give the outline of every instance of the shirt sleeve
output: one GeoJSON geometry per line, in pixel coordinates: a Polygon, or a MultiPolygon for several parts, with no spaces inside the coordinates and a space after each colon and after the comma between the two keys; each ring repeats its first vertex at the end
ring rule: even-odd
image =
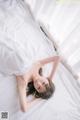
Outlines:
{"type": "Polygon", "coordinates": [[[3,23],[0,27],[0,73],[2,73],[8,75],[14,75],[12,74],[18,75],[22,75],[29,70],[32,64],[32,59],[30,59],[31,57],[30,58],[30,53],[28,52],[27,51],[28,48],[26,47],[25,42],[27,38],[25,36],[27,36],[26,25],[25,21],[24,20],[21,16],[17,16],[16,18],[16,15],[10,16],[10,10],[8,15],[8,11],[7,14],[3,12],[1,12],[3,16],[7,16],[6,20],[6,22],[4,17],[1,17],[1,23],[3,23]],[[25,31],[25,35],[24,34],[25,31]]]}
{"type": "Polygon", "coordinates": [[[22,50],[20,51],[16,49],[15,50],[11,48],[10,47],[3,44],[1,44],[0,47],[0,72],[7,75],[22,75],[27,72],[30,68],[32,64],[32,61],[28,59],[24,52],[22,50]]]}

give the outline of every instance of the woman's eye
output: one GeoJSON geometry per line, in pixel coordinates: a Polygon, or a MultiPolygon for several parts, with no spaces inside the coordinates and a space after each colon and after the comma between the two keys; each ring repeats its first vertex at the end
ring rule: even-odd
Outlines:
{"type": "Polygon", "coordinates": [[[45,82],[43,82],[43,85],[45,85],[45,82]]]}
{"type": "Polygon", "coordinates": [[[38,90],[40,90],[40,87],[38,87],[38,90]]]}

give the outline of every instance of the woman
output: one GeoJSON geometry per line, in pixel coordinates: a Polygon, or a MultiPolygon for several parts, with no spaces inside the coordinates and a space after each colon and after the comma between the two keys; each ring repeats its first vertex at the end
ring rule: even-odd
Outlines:
{"type": "Polygon", "coordinates": [[[31,102],[28,102],[26,99],[26,94],[27,96],[31,94],[36,98],[38,98],[47,99],[51,97],[55,90],[55,87],[52,81],[53,76],[55,75],[56,69],[60,61],[60,57],[58,56],[53,56],[55,57],[46,58],[42,60],[40,60],[33,64],[30,70],[22,76],[16,76],[18,88],[20,100],[21,108],[21,110],[25,112],[31,107],[35,100],[31,102]],[[51,62],[55,63],[54,64],[53,68],[49,76],[48,77],[44,77],[42,74],[42,67],[47,64],[51,62]],[[28,86],[28,88],[26,91],[26,87],[28,86]]]}
{"type": "Polygon", "coordinates": [[[31,68],[27,70],[28,66],[31,66],[31,63],[33,60],[33,58],[40,58],[44,56],[48,51],[50,56],[50,52],[47,48],[48,44],[45,36],[41,31],[39,27],[34,20],[28,9],[23,0],[9,0],[3,1],[4,0],[0,1],[0,24],[1,22],[0,31],[0,73],[5,74],[3,75],[10,76],[15,75],[17,80],[18,91],[19,93],[20,103],[22,111],[27,111],[35,102],[39,100],[40,99],[35,99],[31,102],[27,102],[29,101],[26,98],[26,94],[27,96],[31,94],[35,97],[33,98],[40,98],[47,99],[51,97],[55,89],[54,85],[52,82],[52,77],[54,74],[56,70],[60,58],[57,56],[49,58],[43,59],[45,60],[40,60],[34,63],[31,68]],[[42,71],[42,67],[46,64],[51,62],[53,62],[55,63],[51,73],[47,78],[43,76],[42,71]],[[36,56],[40,54],[42,55],[37,57],[36,56]],[[38,49],[38,53],[37,55],[37,51],[38,49]],[[35,52],[34,54],[32,53],[35,52]]]}

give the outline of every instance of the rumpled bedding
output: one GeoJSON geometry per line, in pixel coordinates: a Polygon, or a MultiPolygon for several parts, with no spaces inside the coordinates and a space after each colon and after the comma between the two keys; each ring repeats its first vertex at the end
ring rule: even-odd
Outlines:
{"type": "MultiPolygon", "coordinates": [[[[18,95],[17,86],[16,82],[15,75],[8,74],[4,74],[2,70],[0,73],[0,111],[8,111],[9,113],[9,119],[12,120],[80,120],[80,86],[78,83],[63,65],[60,63],[56,72],[56,74],[53,80],[56,89],[54,95],[48,100],[42,100],[35,105],[25,113],[23,113],[20,109],[19,99],[18,95]]],[[[18,30],[20,36],[18,37],[21,38],[26,38],[27,35],[26,35],[28,32],[28,38],[23,40],[23,42],[22,43],[22,39],[19,41],[16,42],[18,46],[19,44],[21,49],[22,47],[23,52],[20,52],[23,54],[20,54],[19,49],[16,47],[16,50],[18,56],[19,54],[21,58],[23,57],[24,59],[24,55],[23,53],[26,48],[25,56],[27,59],[27,61],[26,63],[26,58],[24,65],[27,63],[27,67],[30,62],[30,64],[36,61],[36,60],[51,56],[55,56],[56,54],[51,41],[47,38],[37,25],[31,20],[31,27],[29,22],[27,25],[28,29],[28,31],[27,32],[24,26],[27,24],[20,24],[24,21],[20,20],[22,21],[18,21],[20,26],[16,27],[19,31],[18,30]],[[20,34],[23,29],[25,34],[20,34]],[[24,45],[28,45],[27,47],[24,45]]],[[[46,65],[44,68],[44,74],[46,77],[49,73],[52,66],[50,65],[46,65]]],[[[23,14],[18,14],[20,15],[15,17],[17,18],[15,19],[11,19],[11,20],[7,25],[14,20],[14,21],[18,20],[17,17],[21,17],[19,16],[23,14]]],[[[14,28],[9,30],[14,30],[15,26],[13,24],[12,27],[12,28],[14,28]]],[[[15,41],[13,41],[13,44],[16,40],[20,40],[19,39],[15,39],[15,41]]],[[[10,13],[8,17],[10,17],[11,14],[10,13]]],[[[16,59],[18,59],[18,58],[16,55],[16,59]]],[[[12,70],[10,66],[9,65],[11,71],[12,70]]],[[[29,67],[25,69],[28,70],[29,67]]],[[[22,61],[23,59],[22,63],[24,62],[23,58],[22,61]]],[[[10,31],[11,33],[13,32],[11,31],[10,31]]],[[[14,11],[13,14],[15,13],[14,11]]],[[[12,35],[14,34],[9,34],[12,35]]],[[[0,47],[1,49],[1,45],[0,47]]]]}
{"type": "MultiPolygon", "coordinates": [[[[77,82],[67,70],[60,64],[56,73],[55,78],[53,78],[53,81],[55,85],[56,89],[54,94],[53,97],[48,100],[42,100],[30,109],[25,113],[21,112],[20,107],[18,95],[17,89],[16,80],[14,76],[6,76],[0,75],[0,111],[8,111],[9,113],[9,119],[12,120],[46,120],[54,120],[52,119],[59,120],[80,120],[80,87],[78,83],[77,82]]],[[[47,72],[44,74],[47,75],[47,72]]],[[[48,69],[47,70],[48,72],[48,69]]]]}

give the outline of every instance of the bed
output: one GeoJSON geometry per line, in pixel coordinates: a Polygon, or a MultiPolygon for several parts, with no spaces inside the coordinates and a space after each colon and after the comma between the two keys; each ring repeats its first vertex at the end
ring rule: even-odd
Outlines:
{"type": "MultiPolygon", "coordinates": [[[[80,85],[77,81],[67,69],[60,63],[55,76],[53,80],[54,83],[56,88],[54,95],[48,100],[42,100],[39,102],[29,110],[27,111],[29,112],[23,113],[20,109],[20,107],[18,94],[16,80],[14,75],[10,75],[4,74],[1,72],[0,73],[0,114],[2,110],[3,112],[8,111],[9,115],[9,120],[80,120],[80,85]]],[[[34,36],[34,33],[37,33],[37,38],[39,39],[34,39],[33,36],[27,36],[33,39],[29,39],[29,40],[26,45],[28,45],[27,47],[27,51],[26,56],[28,60],[27,64],[28,62],[29,64],[33,63],[36,60],[50,56],[54,56],[57,54],[53,46],[53,44],[50,40],[43,32],[40,28],[36,23],[34,24],[33,21],[30,21],[32,26],[33,26],[33,30],[32,27],[28,32],[29,32],[28,35],[30,35],[30,31],[34,36]],[[36,24],[35,30],[34,28],[35,24],[36,24]]],[[[51,65],[48,65],[44,67],[44,74],[46,77],[49,73],[51,68],[51,65]]],[[[22,43],[24,46],[26,42],[24,39],[22,43]]],[[[24,32],[24,37],[26,33],[26,32],[24,32]]],[[[31,99],[31,97],[28,97],[28,99],[31,99]]],[[[10,22],[9,20],[9,24],[12,20],[12,18],[10,22]]],[[[19,36],[20,39],[22,36],[19,36]]],[[[23,24],[24,26],[26,25],[24,24],[23,24]]],[[[20,29],[23,30],[25,29],[20,29]]],[[[22,22],[21,20],[20,22],[22,22]]],[[[14,27],[13,25],[12,27],[14,27]]],[[[20,35],[20,33],[18,34],[20,35]]],[[[14,20],[15,22],[15,19],[14,20]]]]}

